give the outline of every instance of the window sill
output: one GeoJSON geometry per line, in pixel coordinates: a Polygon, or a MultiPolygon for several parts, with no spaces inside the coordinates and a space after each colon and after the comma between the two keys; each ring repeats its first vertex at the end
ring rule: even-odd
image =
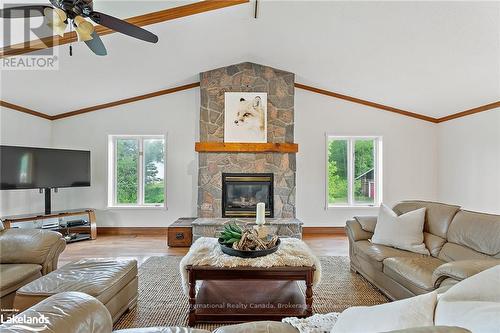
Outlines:
{"type": "Polygon", "coordinates": [[[107,210],[168,210],[167,206],[107,206],[107,210]]]}
{"type": "Polygon", "coordinates": [[[327,209],[376,209],[380,208],[380,205],[328,205],[327,209]]]}

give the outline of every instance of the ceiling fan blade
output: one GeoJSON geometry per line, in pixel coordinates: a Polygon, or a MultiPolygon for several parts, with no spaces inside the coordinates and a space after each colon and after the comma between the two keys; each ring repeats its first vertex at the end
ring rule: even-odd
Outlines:
{"type": "Polygon", "coordinates": [[[44,10],[47,8],[53,8],[49,6],[39,5],[29,5],[27,6],[21,6],[9,7],[0,9],[0,18],[20,18],[39,17],[44,16],[44,10]]]}
{"type": "Polygon", "coordinates": [[[85,43],[95,54],[99,56],[103,56],[107,55],[107,50],[98,34],[94,31],[91,35],[93,39],[85,41],[85,43]]]}
{"type": "Polygon", "coordinates": [[[93,21],[97,23],[121,33],[149,42],[154,43],[158,42],[158,37],[154,34],[146,30],[120,19],[98,12],[94,12],[89,13],[89,18],[93,21]]]}

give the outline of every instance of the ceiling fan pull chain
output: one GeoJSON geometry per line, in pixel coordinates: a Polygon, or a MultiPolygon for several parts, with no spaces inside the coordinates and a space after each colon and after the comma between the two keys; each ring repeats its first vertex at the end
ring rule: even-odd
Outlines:
{"type": "MultiPolygon", "coordinates": [[[[73,56],[73,50],[72,43],[70,43],[69,48],[69,55],[72,56],[73,56]]],[[[70,24],[70,34],[73,30],[73,25],[75,23],[70,24]]]]}

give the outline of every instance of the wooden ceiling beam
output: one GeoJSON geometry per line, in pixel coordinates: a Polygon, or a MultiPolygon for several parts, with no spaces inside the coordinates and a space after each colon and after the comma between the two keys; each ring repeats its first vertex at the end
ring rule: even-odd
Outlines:
{"type": "MultiPolygon", "coordinates": [[[[137,16],[126,19],[127,22],[141,27],[201,13],[241,4],[249,2],[249,0],[206,0],[194,3],[137,16]]],[[[7,46],[0,49],[0,58],[20,55],[38,50],[71,43],[77,41],[77,36],[75,31],[63,34],[65,36],[51,36],[40,39],[7,46]]],[[[99,36],[115,33],[115,31],[101,25],[96,25],[95,30],[99,36]]]]}

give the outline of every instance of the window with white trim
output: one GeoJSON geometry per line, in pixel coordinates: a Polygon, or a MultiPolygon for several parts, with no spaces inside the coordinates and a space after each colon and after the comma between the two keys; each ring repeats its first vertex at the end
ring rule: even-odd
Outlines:
{"type": "Polygon", "coordinates": [[[382,200],[382,138],[369,136],[335,136],[327,135],[326,146],[326,158],[327,162],[326,169],[326,199],[327,207],[356,206],[379,206],[382,200]]]}
{"type": "Polygon", "coordinates": [[[164,135],[110,135],[108,138],[108,207],[165,207],[166,197],[166,140],[164,135]]]}

